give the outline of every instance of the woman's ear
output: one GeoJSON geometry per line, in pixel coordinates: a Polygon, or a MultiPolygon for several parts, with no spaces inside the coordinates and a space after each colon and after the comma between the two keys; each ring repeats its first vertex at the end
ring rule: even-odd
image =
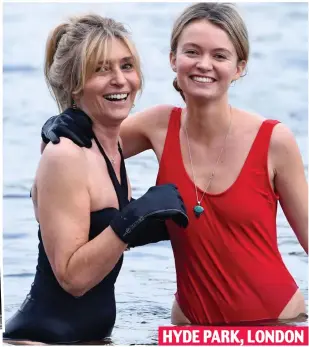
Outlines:
{"type": "Polygon", "coordinates": [[[176,57],[174,53],[172,52],[170,52],[170,65],[173,71],[176,72],[177,72],[176,65],[176,57]]]}
{"type": "Polygon", "coordinates": [[[79,100],[80,98],[80,93],[74,92],[73,91],[71,95],[72,99],[72,100],[76,101],[75,102],[79,100]]]}
{"type": "Polygon", "coordinates": [[[244,76],[244,72],[246,68],[247,64],[248,63],[244,60],[242,60],[237,63],[237,68],[236,73],[233,79],[233,81],[235,81],[239,79],[240,77],[244,76]]]}
{"type": "Polygon", "coordinates": [[[79,102],[82,96],[82,92],[72,92],[71,96],[72,100],[72,102],[76,103],[74,104],[79,104],[79,102]]]}

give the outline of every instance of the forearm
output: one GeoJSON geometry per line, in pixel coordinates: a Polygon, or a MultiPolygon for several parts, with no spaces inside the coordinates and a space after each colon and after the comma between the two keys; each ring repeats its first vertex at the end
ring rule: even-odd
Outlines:
{"type": "Polygon", "coordinates": [[[65,273],[61,280],[61,284],[64,289],[74,296],[81,296],[102,281],[112,270],[120,258],[127,246],[124,242],[120,240],[110,227],[107,227],[102,233],[92,240],[88,242],[75,251],[68,261],[65,273]]]}
{"type": "Polygon", "coordinates": [[[295,234],[297,238],[299,243],[306,253],[308,254],[308,216],[305,210],[302,216],[298,216],[298,220],[292,215],[287,212],[285,214],[291,227],[295,234]]]}
{"type": "Polygon", "coordinates": [[[297,238],[300,244],[306,253],[308,254],[308,220],[303,224],[305,225],[302,232],[296,233],[297,238]]]}
{"type": "Polygon", "coordinates": [[[304,250],[308,255],[308,199],[306,195],[307,194],[307,190],[302,191],[297,191],[297,199],[290,199],[289,203],[284,203],[284,201],[281,201],[281,205],[285,215],[300,244],[304,250]]]}

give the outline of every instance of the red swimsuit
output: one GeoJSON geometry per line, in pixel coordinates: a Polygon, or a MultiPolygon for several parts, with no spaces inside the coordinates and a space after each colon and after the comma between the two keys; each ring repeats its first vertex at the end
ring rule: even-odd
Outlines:
{"type": "MultiPolygon", "coordinates": [[[[186,172],[182,160],[179,137],[181,109],[174,108],[171,115],[156,184],[172,183],[176,184],[185,202],[189,218],[189,225],[185,230],[177,227],[175,223],[168,224],[172,247],[174,252],[177,277],[177,300],[181,309],[192,324],[224,324],[277,318],[298,288],[294,280],[283,263],[277,244],[276,219],[278,197],[274,193],[270,185],[267,166],[268,149],[273,128],[278,122],[270,120],[264,121],[260,128],[244,165],[235,183],[221,194],[205,194],[202,202],[205,212],[198,218],[194,215],[193,208],[196,204],[196,198],[194,184],[186,172]]],[[[202,191],[198,189],[198,195],[202,196],[202,191]]]]}

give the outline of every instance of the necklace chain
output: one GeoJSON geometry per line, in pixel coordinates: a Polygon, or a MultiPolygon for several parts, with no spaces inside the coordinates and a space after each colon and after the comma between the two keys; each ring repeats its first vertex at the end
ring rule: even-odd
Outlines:
{"type": "Polygon", "coordinates": [[[119,141],[118,144],[118,150],[114,156],[109,155],[106,150],[104,146],[103,145],[94,134],[94,138],[99,149],[103,155],[104,156],[106,156],[113,166],[115,166],[116,160],[117,155],[119,151],[119,141]],[[104,154],[102,152],[103,150],[104,154]]]}
{"type": "Polygon", "coordinates": [[[115,160],[116,155],[115,157],[108,156],[113,166],[115,165],[115,162],[116,158],[115,160]]]}
{"type": "Polygon", "coordinates": [[[100,144],[104,150],[106,155],[112,164],[114,166],[115,166],[117,154],[119,153],[117,153],[112,157],[111,155],[107,154],[107,153],[105,149],[101,143],[100,144]]]}
{"type": "MultiPolygon", "coordinates": [[[[227,138],[230,132],[232,121],[232,111],[230,106],[230,121],[228,129],[225,136],[223,145],[220,151],[220,153],[218,157],[214,167],[212,171],[205,189],[203,192],[201,199],[199,200],[194,170],[191,152],[188,134],[186,124],[184,127],[185,132],[187,140],[189,155],[192,173],[195,188],[196,198],[198,205],[200,205],[202,200],[210,185],[215,175],[216,170],[226,145],[227,138]]],[[[187,111],[186,114],[187,116],[187,111]]]]}

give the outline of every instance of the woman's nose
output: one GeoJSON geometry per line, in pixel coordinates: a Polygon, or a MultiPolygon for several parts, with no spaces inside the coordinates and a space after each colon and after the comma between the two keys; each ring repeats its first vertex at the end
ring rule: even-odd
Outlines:
{"type": "Polygon", "coordinates": [[[201,57],[201,58],[197,63],[197,68],[201,69],[202,70],[208,71],[212,69],[213,68],[212,59],[207,55],[205,55],[201,57]]]}
{"type": "Polygon", "coordinates": [[[115,85],[124,85],[126,81],[125,75],[121,69],[116,69],[113,73],[112,79],[111,83],[115,85]]]}

